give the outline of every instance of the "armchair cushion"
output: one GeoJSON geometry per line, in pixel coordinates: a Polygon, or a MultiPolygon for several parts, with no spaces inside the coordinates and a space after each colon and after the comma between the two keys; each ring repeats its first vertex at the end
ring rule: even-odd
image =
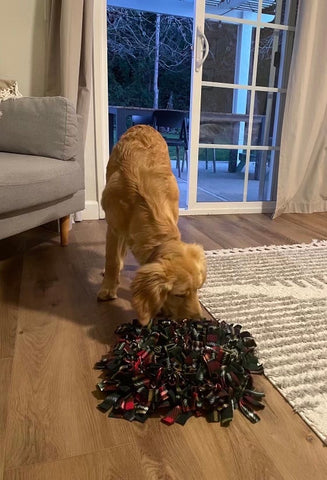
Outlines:
{"type": "Polygon", "coordinates": [[[0,151],[22,154],[29,154],[44,157],[49,157],[64,160],[71,160],[76,156],[78,139],[77,131],[78,129],[76,113],[73,104],[67,99],[63,97],[24,97],[9,99],[0,103],[0,151]]]}
{"type": "Polygon", "coordinates": [[[46,157],[34,156],[32,161],[27,155],[17,154],[9,154],[0,151],[0,215],[21,210],[31,209],[70,197],[76,192],[84,188],[83,181],[83,174],[80,166],[77,161],[68,162],[46,157]]]}

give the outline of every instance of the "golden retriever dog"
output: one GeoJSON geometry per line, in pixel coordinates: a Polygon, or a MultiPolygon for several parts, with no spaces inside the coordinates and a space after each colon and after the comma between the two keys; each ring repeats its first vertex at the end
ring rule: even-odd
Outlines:
{"type": "Polygon", "coordinates": [[[114,147],[107,166],[106,177],[106,184],[102,197],[102,206],[105,212],[107,225],[105,272],[102,285],[98,293],[98,300],[109,300],[117,298],[120,272],[123,267],[127,247],[131,250],[140,265],[132,282],[132,304],[136,311],[140,324],[146,325],[159,313],[176,320],[186,318],[201,318],[201,307],[198,299],[197,292],[204,282],[206,275],[206,264],[203,248],[196,244],[188,244],[181,241],[181,235],[177,225],[179,208],[179,192],[176,180],[172,172],[167,144],[158,131],[147,125],[136,125],[128,130],[114,147]]]}

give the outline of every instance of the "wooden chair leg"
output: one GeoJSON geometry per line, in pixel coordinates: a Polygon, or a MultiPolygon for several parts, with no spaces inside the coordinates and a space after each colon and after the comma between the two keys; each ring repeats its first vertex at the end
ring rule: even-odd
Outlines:
{"type": "Polygon", "coordinates": [[[69,231],[70,223],[70,215],[68,215],[61,218],[60,219],[60,230],[61,246],[67,246],[68,244],[69,231]]]}
{"type": "Polygon", "coordinates": [[[213,151],[213,172],[216,173],[216,153],[214,148],[213,151]]]}
{"type": "Polygon", "coordinates": [[[180,179],[181,175],[180,162],[179,147],[177,145],[176,150],[177,157],[176,164],[176,165],[178,172],[178,176],[180,179]]]}
{"type": "Polygon", "coordinates": [[[181,172],[183,172],[184,168],[184,163],[186,164],[186,168],[188,168],[187,150],[185,149],[184,148],[183,160],[182,158],[181,172]]]}

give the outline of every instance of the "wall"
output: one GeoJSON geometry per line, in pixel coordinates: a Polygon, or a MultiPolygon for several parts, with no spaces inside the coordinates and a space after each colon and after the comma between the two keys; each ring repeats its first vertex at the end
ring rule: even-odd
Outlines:
{"type": "MultiPolygon", "coordinates": [[[[0,78],[17,80],[20,92],[25,96],[43,96],[45,88],[45,73],[47,42],[48,0],[0,0],[0,78]]],[[[86,197],[86,208],[82,215],[83,219],[91,219],[100,218],[99,200],[103,186],[96,164],[95,127],[95,121],[94,102],[92,97],[91,106],[91,112],[88,127],[85,154],[85,175],[86,197]]],[[[105,162],[105,158],[101,163],[105,162]]]]}
{"type": "Polygon", "coordinates": [[[0,77],[7,79],[14,79],[18,81],[19,89],[24,96],[34,96],[43,95],[46,46],[46,10],[47,2],[43,0],[0,0],[0,77]]]}

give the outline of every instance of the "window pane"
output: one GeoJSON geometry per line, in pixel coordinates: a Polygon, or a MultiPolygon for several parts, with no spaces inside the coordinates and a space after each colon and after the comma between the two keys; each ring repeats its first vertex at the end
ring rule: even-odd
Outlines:
{"type": "MultiPolygon", "coordinates": [[[[253,20],[257,20],[258,6],[258,0],[247,0],[241,1],[229,0],[225,1],[217,0],[206,0],[205,6],[206,13],[221,15],[225,15],[231,17],[241,18],[245,18],[253,20]]],[[[267,3],[272,3],[268,0],[263,0],[264,4],[267,3]]]]}
{"type": "Polygon", "coordinates": [[[279,146],[280,142],[280,136],[281,124],[278,126],[278,120],[282,117],[285,98],[285,94],[283,94],[272,92],[256,92],[255,95],[254,114],[253,123],[251,145],[279,146]]]}
{"type": "Polygon", "coordinates": [[[206,19],[205,22],[205,34],[209,43],[209,54],[203,66],[203,73],[202,77],[203,81],[209,81],[227,83],[234,83],[234,77],[236,57],[237,33],[238,25],[224,23],[206,19]]]}
{"type": "Polygon", "coordinates": [[[244,145],[247,141],[248,124],[249,114],[250,94],[247,90],[209,87],[202,87],[200,127],[200,143],[212,143],[219,144],[244,145]]]}
{"type": "Polygon", "coordinates": [[[203,81],[219,82],[224,83],[232,83],[248,85],[250,80],[249,75],[250,67],[253,63],[254,43],[254,34],[255,30],[252,26],[231,24],[210,19],[206,19],[205,24],[205,34],[209,43],[209,54],[203,66],[203,81]]]}
{"type": "Polygon", "coordinates": [[[247,197],[247,201],[271,201],[275,200],[275,185],[274,180],[277,163],[277,158],[280,152],[274,151],[264,151],[252,150],[250,153],[250,160],[249,177],[247,197]]]}
{"type": "Polygon", "coordinates": [[[284,61],[284,58],[287,58],[288,54],[290,60],[294,36],[294,32],[283,31],[266,28],[261,28],[260,35],[258,62],[256,81],[256,86],[286,88],[290,61],[284,61]]]}
{"type": "Polygon", "coordinates": [[[270,0],[268,1],[263,1],[262,14],[261,21],[277,24],[295,26],[296,20],[297,8],[298,0],[270,0]]]}
{"type": "MultiPolygon", "coordinates": [[[[256,20],[258,11],[258,0],[231,1],[211,0],[206,0],[206,13],[238,18],[243,18],[251,20],[256,20]]],[[[263,0],[262,5],[262,21],[271,23],[295,26],[298,0],[263,0]]]]}
{"type": "Polygon", "coordinates": [[[243,200],[244,178],[244,171],[239,171],[234,167],[237,157],[238,150],[220,149],[210,149],[200,148],[199,152],[198,173],[197,202],[240,202],[243,200]],[[230,171],[232,168],[233,172],[230,171]]]}

